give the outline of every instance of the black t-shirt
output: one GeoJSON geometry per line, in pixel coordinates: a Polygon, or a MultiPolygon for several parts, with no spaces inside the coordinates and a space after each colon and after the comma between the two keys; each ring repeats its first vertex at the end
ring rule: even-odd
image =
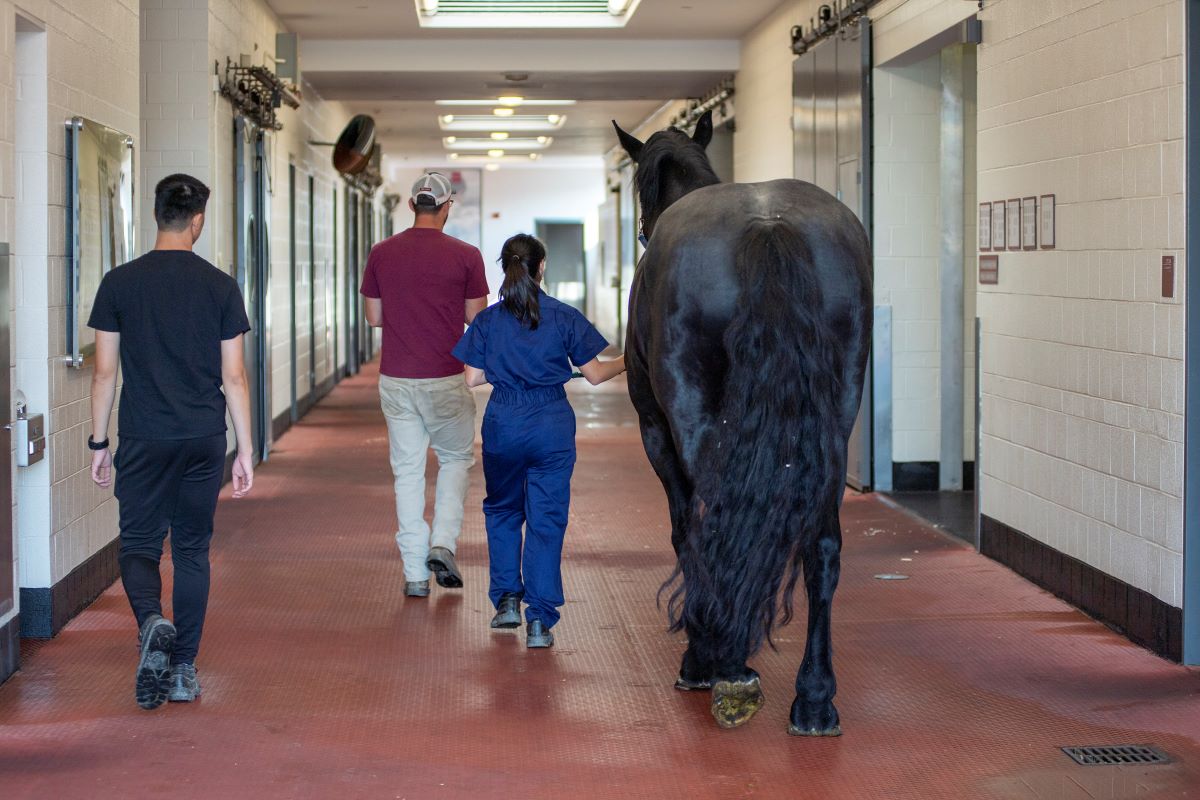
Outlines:
{"type": "Polygon", "coordinates": [[[156,250],[110,271],[101,281],[88,325],[94,329],[120,333],[120,359],[124,381],[119,412],[119,434],[124,438],[171,440],[207,437],[226,431],[226,404],[222,390],[221,343],[250,330],[243,300],[235,279],[189,251],[156,250]]]}

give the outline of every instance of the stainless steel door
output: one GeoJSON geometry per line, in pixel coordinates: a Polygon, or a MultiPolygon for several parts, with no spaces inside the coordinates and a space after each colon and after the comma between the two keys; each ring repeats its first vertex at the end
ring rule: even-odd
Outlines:
{"type": "MultiPolygon", "coordinates": [[[[12,610],[15,603],[14,568],[14,547],[12,521],[12,485],[11,432],[6,424],[0,428],[0,477],[0,496],[3,500],[3,511],[0,515],[0,617],[12,610]]],[[[5,409],[6,421],[13,418],[10,377],[10,311],[11,301],[9,292],[10,280],[10,252],[8,243],[0,242],[0,352],[4,360],[0,375],[0,401],[5,409]]]]}
{"type": "MultiPolygon", "coordinates": [[[[843,28],[796,59],[793,69],[793,117],[795,177],[812,182],[834,195],[852,209],[871,234],[871,128],[870,107],[871,33],[869,19],[863,18],[860,22],[843,28]]],[[[847,483],[858,490],[870,490],[872,474],[871,372],[868,368],[859,415],[849,442],[847,483]]]]}

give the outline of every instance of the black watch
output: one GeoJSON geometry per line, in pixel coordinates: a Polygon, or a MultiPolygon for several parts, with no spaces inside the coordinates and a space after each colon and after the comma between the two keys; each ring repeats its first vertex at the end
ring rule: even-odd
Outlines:
{"type": "Polygon", "coordinates": [[[95,442],[92,435],[89,434],[87,442],[89,449],[93,451],[99,451],[107,449],[109,446],[109,439],[105,438],[102,442],[95,442]]]}

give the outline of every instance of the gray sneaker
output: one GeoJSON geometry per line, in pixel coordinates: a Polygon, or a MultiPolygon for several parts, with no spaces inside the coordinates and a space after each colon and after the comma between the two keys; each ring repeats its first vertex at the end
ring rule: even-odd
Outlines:
{"type": "Polygon", "coordinates": [[[441,546],[431,548],[426,564],[427,568],[434,573],[438,585],[447,588],[462,588],[463,582],[461,574],[458,570],[453,553],[446,548],[441,546]]]}
{"type": "Polygon", "coordinates": [[[172,665],[169,681],[170,687],[168,698],[170,702],[191,702],[201,695],[201,689],[196,670],[194,665],[189,663],[172,665]]]}
{"type": "Polygon", "coordinates": [[[552,646],[554,642],[554,636],[541,620],[536,619],[528,623],[527,628],[527,648],[548,648],[552,646]]]}
{"type": "Polygon", "coordinates": [[[136,673],[135,688],[135,698],[138,705],[145,709],[154,709],[166,701],[169,686],[170,662],[176,639],[176,630],[172,623],[157,613],[147,618],[139,632],[140,655],[136,673]]]}
{"type": "Polygon", "coordinates": [[[520,595],[508,593],[503,595],[500,599],[497,608],[497,612],[491,621],[490,627],[494,629],[506,629],[517,628],[521,625],[520,603],[521,599],[520,595]]]}
{"type": "Polygon", "coordinates": [[[408,581],[405,585],[405,595],[409,597],[426,597],[430,594],[429,581],[426,580],[422,581],[408,581]]]}

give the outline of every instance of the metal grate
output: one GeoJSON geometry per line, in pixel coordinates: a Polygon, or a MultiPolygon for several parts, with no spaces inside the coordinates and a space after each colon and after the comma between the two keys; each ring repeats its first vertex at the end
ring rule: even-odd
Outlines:
{"type": "Polygon", "coordinates": [[[438,14],[492,14],[496,13],[589,14],[608,14],[608,0],[442,0],[438,5],[438,14]]]}
{"type": "Polygon", "coordinates": [[[1088,766],[1099,765],[1136,765],[1169,763],[1171,759],[1160,749],[1147,745],[1114,745],[1112,746],[1097,746],[1065,747],[1061,748],[1064,752],[1080,765],[1088,766]]]}

